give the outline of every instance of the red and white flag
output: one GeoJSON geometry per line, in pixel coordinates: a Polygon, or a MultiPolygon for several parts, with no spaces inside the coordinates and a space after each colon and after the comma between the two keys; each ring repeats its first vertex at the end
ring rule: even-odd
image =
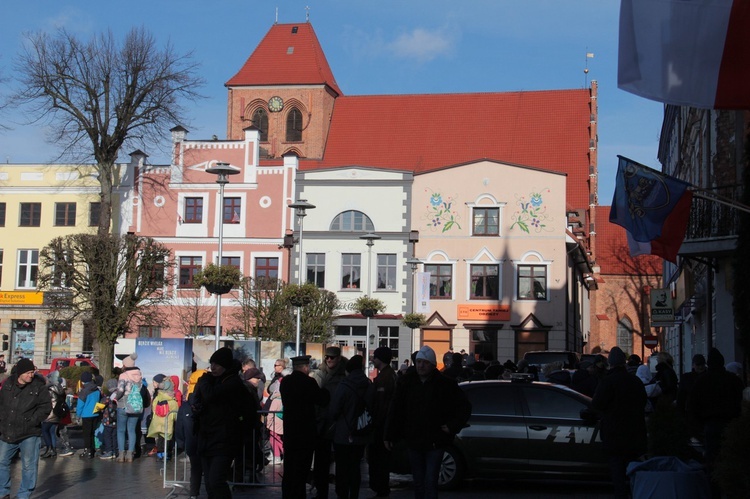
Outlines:
{"type": "Polygon", "coordinates": [[[711,109],[750,109],[750,90],[747,85],[750,80],[750,67],[748,51],[750,47],[750,0],[621,0],[619,44],[618,88],[640,96],[665,103],[711,109]]]}

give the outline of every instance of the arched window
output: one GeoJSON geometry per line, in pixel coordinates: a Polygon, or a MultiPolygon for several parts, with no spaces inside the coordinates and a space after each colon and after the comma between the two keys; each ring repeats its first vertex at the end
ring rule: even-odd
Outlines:
{"type": "Polygon", "coordinates": [[[332,231],[365,232],[370,232],[374,231],[374,226],[370,218],[361,212],[352,210],[352,211],[343,212],[336,216],[331,224],[330,229],[332,231]]]}
{"type": "Polygon", "coordinates": [[[268,115],[264,108],[258,108],[254,113],[252,119],[252,125],[257,128],[260,132],[260,140],[264,142],[268,142],[268,115]]]}
{"type": "Polygon", "coordinates": [[[627,317],[623,317],[618,323],[617,332],[617,344],[627,355],[633,353],[633,329],[631,321],[627,317]]]}
{"type": "Polygon", "coordinates": [[[286,131],[286,142],[302,142],[302,113],[296,108],[291,108],[287,114],[286,131]]]}

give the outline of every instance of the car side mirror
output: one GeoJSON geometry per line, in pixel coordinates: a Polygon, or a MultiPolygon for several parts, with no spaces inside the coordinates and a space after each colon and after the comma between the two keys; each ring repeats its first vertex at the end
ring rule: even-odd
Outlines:
{"type": "Polygon", "coordinates": [[[586,407],[580,411],[580,416],[583,421],[587,424],[596,424],[599,419],[599,415],[594,409],[586,407]]]}

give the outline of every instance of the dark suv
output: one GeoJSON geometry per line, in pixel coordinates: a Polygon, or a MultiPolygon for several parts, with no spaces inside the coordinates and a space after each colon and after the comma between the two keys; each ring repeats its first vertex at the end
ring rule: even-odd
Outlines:
{"type": "Polygon", "coordinates": [[[510,381],[485,381],[465,382],[460,384],[472,405],[472,413],[468,426],[457,435],[453,445],[444,454],[439,483],[444,489],[458,486],[463,478],[470,477],[494,478],[505,477],[590,478],[605,480],[609,478],[608,461],[603,451],[596,418],[590,406],[591,399],[564,386],[521,379],[510,381]]]}

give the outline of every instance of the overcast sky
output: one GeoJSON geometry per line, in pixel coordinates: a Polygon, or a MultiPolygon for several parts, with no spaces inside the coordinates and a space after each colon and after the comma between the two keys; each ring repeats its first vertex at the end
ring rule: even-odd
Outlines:
{"type": "MultiPolygon", "coordinates": [[[[207,83],[201,92],[208,97],[194,106],[189,124],[190,138],[226,137],[226,81],[236,73],[277,18],[280,23],[305,22],[307,12],[338,83],[345,95],[482,92],[584,88],[593,79],[599,82],[599,138],[600,204],[611,204],[618,153],[658,169],[656,157],[663,105],[620,91],[616,85],[619,2],[612,0],[474,0],[459,2],[440,0],[219,0],[211,3],[204,0],[131,0],[123,3],[97,0],[35,0],[31,2],[7,2],[0,17],[0,74],[12,78],[13,62],[26,32],[49,31],[64,27],[84,38],[109,28],[119,38],[134,26],[146,26],[162,42],[171,41],[179,53],[193,50],[207,83]],[[588,78],[583,72],[588,62],[588,78]]],[[[0,161],[15,163],[39,163],[53,160],[60,149],[44,142],[44,130],[39,126],[20,125],[24,116],[7,111],[0,117],[12,130],[0,131],[0,161]]],[[[163,154],[150,152],[152,164],[167,163],[163,154]]]]}

